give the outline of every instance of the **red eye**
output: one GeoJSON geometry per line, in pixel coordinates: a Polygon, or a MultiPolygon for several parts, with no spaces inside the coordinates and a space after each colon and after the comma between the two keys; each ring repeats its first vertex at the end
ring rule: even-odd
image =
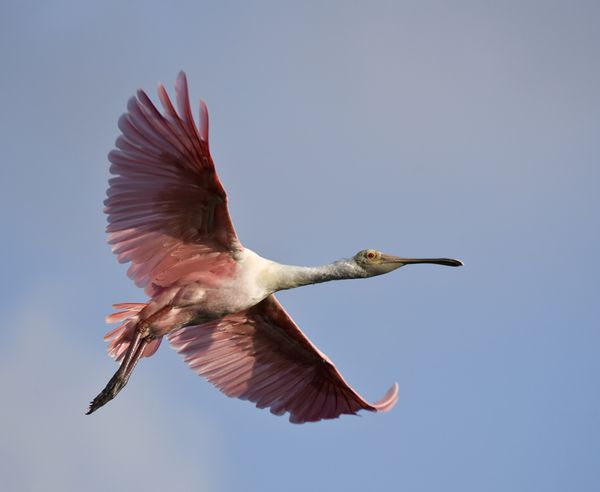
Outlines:
{"type": "Polygon", "coordinates": [[[374,252],[368,252],[367,257],[367,258],[372,259],[376,257],[374,256],[376,256],[374,252]]]}

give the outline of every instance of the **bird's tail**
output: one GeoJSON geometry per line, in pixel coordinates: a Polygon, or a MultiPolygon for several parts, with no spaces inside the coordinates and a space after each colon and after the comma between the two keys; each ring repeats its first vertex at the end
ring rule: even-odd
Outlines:
{"type": "MultiPolygon", "coordinates": [[[[104,340],[108,342],[107,351],[109,355],[117,361],[121,362],[128,348],[134,337],[136,326],[139,320],[139,313],[146,307],[147,303],[119,303],[112,306],[118,311],[107,316],[105,321],[108,323],[122,322],[118,327],[110,331],[104,336],[104,340]]],[[[142,357],[150,357],[156,352],[160,345],[162,336],[148,343],[143,350],[142,357]]]]}

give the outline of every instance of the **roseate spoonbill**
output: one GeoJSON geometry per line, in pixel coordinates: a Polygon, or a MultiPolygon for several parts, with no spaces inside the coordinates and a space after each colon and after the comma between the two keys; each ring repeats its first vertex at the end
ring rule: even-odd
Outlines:
{"type": "Polygon", "coordinates": [[[119,311],[107,317],[108,322],[122,321],[121,325],[107,334],[109,355],[122,363],[105,388],[91,403],[87,414],[92,413],[115,397],[126,384],[139,358],[153,356],[165,335],[190,366],[228,396],[249,400],[277,415],[289,412],[291,422],[298,423],[336,418],[343,414],[355,414],[361,409],[379,412],[389,410],[397,400],[397,383],[376,403],[367,402],[347,384],[329,358],[310,342],[282,307],[274,295],[277,291],[333,280],[365,278],[387,273],[408,264],[429,263],[460,267],[462,261],[445,258],[416,259],[396,257],[371,249],[361,251],[352,257],[317,267],[288,266],[265,259],[242,245],[235,233],[227,208],[227,199],[209,152],[207,107],[201,100],[199,126],[195,126],[190,106],[186,76],[180,71],[175,86],[177,111],[162,84],[157,89],[163,109],[162,115],[142,89],[128,102],[127,111],[117,122],[122,133],[116,140],[116,149],[109,153],[110,171],[114,176],[109,182],[105,211],[108,215],[108,240],[120,262],[132,262],[127,274],[150,296],[149,302],[114,304],[119,311]]]}

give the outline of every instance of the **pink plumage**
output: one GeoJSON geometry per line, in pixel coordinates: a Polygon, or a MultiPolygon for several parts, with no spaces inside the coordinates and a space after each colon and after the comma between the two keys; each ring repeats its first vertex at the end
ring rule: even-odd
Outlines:
{"type": "Polygon", "coordinates": [[[373,404],[367,402],[348,385],[329,358],[315,347],[296,325],[273,295],[246,311],[229,315],[209,323],[201,325],[184,327],[167,335],[171,344],[182,355],[193,370],[205,377],[228,396],[250,400],[262,408],[269,407],[274,414],[290,413],[290,421],[297,423],[335,418],[343,414],[355,414],[358,410],[387,411],[396,403],[398,387],[394,385],[382,400],[373,404]]]}
{"type": "Polygon", "coordinates": [[[241,244],[235,232],[227,208],[227,197],[209,152],[207,107],[200,102],[199,127],[194,124],[185,74],[181,71],[175,83],[176,109],[163,86],[159,84],[158,93],[163,110],[162,114],[141,89],[127,104],[127,112],[117,121],[121,134],[116,141],[116,149],[109,153],[111,177],[105,205],[108,221],[108,241],[120,262],[131,263],[127,273],[150,298],[147,303],[124,303],[113,306],[119,311],[107,317],[107,321],[122,323],[106,335],[109,354],[121,363],[118,371],[91,404],[89,414],[112,399],[125,386],[139,358],[153,356],[165,335],[194,371],[202,375],[228,396],[250,400],[276,414],[290,413],[290,421],[297,423],[330,419],[364,410],[380,412],[389,410],[397,402],[397,384],[377,403],[368,403],[346,383],[330,359],[313,345],[292,320],[273,295],[277,291],[330,280],[368,277],[388,272],[408,263],[435,263],[456,266],[462,263],[448,259],[405,259],[370,250],[361,251],[352,258],[317,267],[298,267],[279,264],[261,257],[241,244]]]}

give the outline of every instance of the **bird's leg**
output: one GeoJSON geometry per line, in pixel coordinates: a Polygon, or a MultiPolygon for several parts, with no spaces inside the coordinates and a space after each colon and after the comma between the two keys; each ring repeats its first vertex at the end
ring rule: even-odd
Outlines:
{"type": "Polygon", "coordinates": [[[128,347],[122,362],[119,368],[107,384],[105,388],[93,399],[86,414],[89,415],[113,399],[124,387],[127,383],[130,376],[137,363],[141,357],[147,345],[156,338],[150,332],[150,323],[162,314],[166,310],[170,309],[170,306],[166,306],[147,318],[146,320],[140,321],[136,327],[134,337],[128,347]]]}
{"type": "Polygon", "coordinates": [[[147,337],[143,338],[140,330],[136,330],[135,336],[128,348],[124,358],[119,368],[109,381],[106,386],[92,401],[86,414],[89,415],[113,399],[124,387],[127,383],[130,376],[135,366],[139,360],[146,346],[152,340],[147,337]]]}

